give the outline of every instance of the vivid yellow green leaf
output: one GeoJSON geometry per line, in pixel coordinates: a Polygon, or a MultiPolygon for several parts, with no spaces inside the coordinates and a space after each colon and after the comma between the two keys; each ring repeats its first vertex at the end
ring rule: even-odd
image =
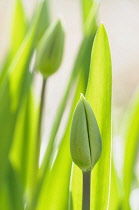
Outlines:
{"type": "Polygon", "coordinates": [[[90,72],[87,90],[86,94],[86,98],[91,106],[93,110],[100,130],[102,142],[102,153],[98,163],[95,167],[92,172],[91,185],[91,210],[104,210],[108,209],[109,203],[110,186],[111,168],[111,92],[112,74],[111,59],[109,46],[108,39],[104,26],[101,24],[96,35],[93,46],[91,59],[90,72]]]}

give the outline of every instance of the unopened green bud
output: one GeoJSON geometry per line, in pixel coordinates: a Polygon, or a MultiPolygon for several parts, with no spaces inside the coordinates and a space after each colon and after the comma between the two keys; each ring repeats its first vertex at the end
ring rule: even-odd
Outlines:
{"type": "Polygon", "coordinates": [[[81,97],[76,107],[74,114],[71,128],[70,145],[70,149],[72,158],[76,165],[83,171],[91,171],[99,159],[101,154],[102,146],[100,133],[98,125],[94,114],[89,104],[81,93],[81,97]]]}
{"type": "Polygon", "coordinates": [[[56,72],[60,65],[62,60],[64,44],[64,31],[60,20],[58,20],[55,25],[50,26],[43,36],[38,45],[36,59],[36,66],[37,70],[39,70],[45,78],[56,72]]]}

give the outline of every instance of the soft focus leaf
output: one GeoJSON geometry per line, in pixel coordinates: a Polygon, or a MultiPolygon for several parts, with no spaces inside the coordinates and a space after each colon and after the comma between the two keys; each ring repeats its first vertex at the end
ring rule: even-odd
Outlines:
{"type": "Polygon", "coordinates": [[[122,186],[119,179],[115,168],[114,161],[112,161],[112,167],[111,178],[110,193],[110,199],[109,210],[120,210],[122,205],[122,197],[123,191],[122,186]]]}
{"type": "Polygon", "coordinates": [[[84,23],[85,23],[87,19],[91,8],[93,4],[93,0],[81,0],[82,7],[83,17],[84,23]]]}
{"type": "Polygon", "coordinates": [[[11,164],[9,162],[9,168],[7,180],[8,180],[9,194],[9,195],[11,202],[11,209],[16,210],[24,210],[24,200],[22,186],[17,173],[16,170],[15,172],[11,164]]]}
{"type": "Polygon", "coordinates": [[[16,169],[18,173],[24,189],[24,192],[29,195],[32,191],[34,187],[36,177],[34,175],[35,154],[36,142],[37,123],[38,121],[38,109],[34,102],[34,98],[33,97],[32,92],[31,90],[25,99],[20,112],[18,116],[16,125],[15,130],[13,146],[12,147],[10,156],[12,163],[16,169]]]}
{"type": "MultiPolygon", "coordinates": [[[[6,184],[5,176],[7,176],[8,170],[9,168],[8,161],[10,149],[13,141],[13,137],[17,118],[19,112],[25,96],[28,93],[30,84],[31,84],[31,80],[33,75],[29,71],[29,66],[31,59],[34,47],[34,44],[35,36],[38,24],[38,20],[41,10],[39,10],[33,23],[21,46],[5,74],[0,78],[0,146],[0,181],[0,185],[5,183],[6,184]]],[[[2,202],[0,196],[0,203],[2,202]]]]}
{"type": "Polygon", "coordinates": [[[97,29],[96,17],[98,8],[98,3],[96,1],[92,0],[81,0],[82,5],[83,17],[83,23],[84,33],[87,35],[91,33],[93,33],[93,31],[97,29]]]}
{"type": "Polygon", "coordinates": [[[127,113],[126,122],[125,126],[126,125],[124,137],[125,141],[125,151],[124,158],[123,173],[124,191],[125,195],[124,202],[124,209],[129,210],[131,209],[129,202],[130,194],[132,187],[133,182],[134,168],[138,150],[139,140],[139,93],[137,92],[134,97],[131,107],[128,114],[127,113]],[[128,121],[127,119],[128,116],[128,121]]]}
{"type": "Polygon", "coordinates": [[[27,22],[26,17],[22,3],[22,1],[20,0],[14,0],[14,8],[12,21],[11,32],[11,50],[12,58],[15,53],[16,53],[20,46],[25,36],[27,29],[27,22]]]}
{"type": "MultiPolygon", "coordinates": [[[[38,5],[37,6],[37,10],[42,8],[41,14],[40,14],[38,22],[38,28],[36,34],[36,40],[35,45],[37,45],[44,33],[47,29],[50,23],[50,19],[49,8],[47,7],[49,7],[48,3],[49,5],[48,1],[50,0],[44,0],[38,5]]],[[[33,18],[34,20],[35,16],[35,14],[33,18]]]]}
{"type": "Polygon", "coordinates": [[[8,168],[8,173],[4,176],[3,183],[0,184],[0,209],[11,210],[23,210],[24,208],[23,197],[22,190],[22,186],[17,175],[16,171],[14,171],[10,163],[8,163],[9,167],[8,168]]]}

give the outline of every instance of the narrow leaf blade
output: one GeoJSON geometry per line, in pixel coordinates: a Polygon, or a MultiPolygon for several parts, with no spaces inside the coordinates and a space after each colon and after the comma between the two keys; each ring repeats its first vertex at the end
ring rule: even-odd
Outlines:
{"type": "Polygon", "coordinates": [[[86,98],[92,107],[98,123],[101,135],[102,141],[102,153],[99,161],[95,167],[92,172],[91,187],[91,210],[104,210],[108,209],[109,199],[110,178],[111,160],[111,82],[112,78],[111,67],[111,59],[109,45],[107,35],[104,26],[101,24],[97,33],[94,43],[92,52],[90,72],[88,86],[86,94],[86,98]]]}

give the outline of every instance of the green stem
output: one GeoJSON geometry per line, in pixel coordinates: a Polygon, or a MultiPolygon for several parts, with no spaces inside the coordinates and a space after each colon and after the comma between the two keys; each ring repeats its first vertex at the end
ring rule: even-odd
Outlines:
{"type": "Polygon", "coordinates": [[[43,122],[42,123],[43,119],[43,115],[45,100],[46,83],[46,81],[48,80],[44,79],[43,80],[42,88],[41,92],[40,107],[39,111],[38,126],[37,138],[36,149],[36,164],[38,169],[39,167],[39,158],[40,154],[41,138],[42,124],[43,122]]]}
{"type": "Polygon", "coordinates": [[[82,201],[82,210],[90,210],[90,189],[91,175],[91,171],[86,171],[88,172],[83,172],[83,186],[82,201]]]}

